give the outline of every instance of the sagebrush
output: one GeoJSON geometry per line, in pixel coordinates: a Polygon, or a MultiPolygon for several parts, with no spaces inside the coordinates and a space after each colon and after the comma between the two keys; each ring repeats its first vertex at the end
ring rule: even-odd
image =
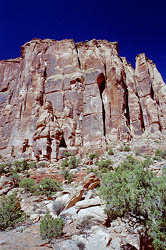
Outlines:
{"type": "Polygon", "coordinates": [[[151,159],[146,159],[145,161],[141,162],[135,159],[131,156],[128,156],[124,162],[118,167],[114,171],[110,171],[103,175],[102,181],[100,189],[100,193],[101,197],[105,200],[106,206],[106,212],[111,220],[120,217],[127,215],[127,214],[135,218],[137,222],[144,225],[147,231],[149,236],[153,239],[153,244],[156,249],[166,249],[166,183],[166,176],[157,177],[156,174],[149,170],[149,166],[151,163],[151,159]]]}

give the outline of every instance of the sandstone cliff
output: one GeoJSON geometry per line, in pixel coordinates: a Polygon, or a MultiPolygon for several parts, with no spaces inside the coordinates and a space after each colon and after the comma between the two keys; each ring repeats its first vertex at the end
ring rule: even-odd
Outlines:
{"type": "Polygon", "coordinates": [[[0,154],[5,154],[12,157],[19,157],[23,155],[33,159],[57,159],[62,152],[64,148],[75,150],[82,148],[100,147],[115,141],[128,141],[141,138],[145,134],[154,134],[158,136],[165,136],[166,132],[166,87],[161,76],[153,62],[146,58],[145,54],[141,54],[136,57],[136,67],[135,71],[125,58],[118,56],[118,43],[113,43],[103,40],[92,40],[88,42],[75,43],[71,40],[56,41],[47,39],[43,40],[35,39],[22,46],[20,58],[0,61],[0,154]]]}

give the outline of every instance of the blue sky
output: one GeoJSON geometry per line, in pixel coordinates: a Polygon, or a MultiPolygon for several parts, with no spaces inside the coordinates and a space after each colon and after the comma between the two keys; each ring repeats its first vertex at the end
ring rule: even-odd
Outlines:
{"type": "Polygon", "coordinates": [[[162,0],[155,1],[151,0],[132,0],[134,1],[126,0],[72,0],[33,0],[26,1],[22,0],[5,0],[1,1],[0,10],[0,59],[14,58],[20,56],[20,46],[33,38],[49,38],[59,40],[69,38],[79,41],[89,40],[94,38],[99,39],[106,39],[110,41],[118,41],[121,56],[126,56],[128,61],[135,65],[135,56],[140,53],[145,52],[147,56],[154,61],[163,77],[166,81],[166,1],[162,0]]]}

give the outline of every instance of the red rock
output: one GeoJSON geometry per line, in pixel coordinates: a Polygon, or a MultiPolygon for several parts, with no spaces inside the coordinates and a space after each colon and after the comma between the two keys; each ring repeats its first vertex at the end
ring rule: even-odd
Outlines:
{"type": "Polygon", "coordinates": [[[143,54],[138,55],[136,59],[136,70],[123,58],[118,55],[118,45],[104,40],[92,40],[88,42],[80,43],[76,43],[72,40],[57,41],[48,39],[43,40],[35,39],[22,46],[20,58],[0,61],[0,154],[4,154],[11,158],[12,157],[19,158],[23,156],[32,159],[46,160],[49,159],[57,159],[63,150],[58,150],[61,148],[83,148],[88,149],[101,147],[113,141],[122,140],[128,141],[132,138],[141,137],[145,132],[155,134],[165,134],[166,126],[166,87],[159,72],[157,70],[155,64],[151,61],[143,54]]]}

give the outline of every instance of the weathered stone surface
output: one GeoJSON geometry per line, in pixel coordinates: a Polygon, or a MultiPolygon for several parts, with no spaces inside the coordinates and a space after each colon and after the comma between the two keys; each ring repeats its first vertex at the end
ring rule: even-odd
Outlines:
{"type": "Polygon", "coordinates": [[[88,42],[76,43],[72,40],[57,41],[48,39],[43,40],[35,39],[22,46],[20,58],[0,61],[0,153],[17,158],[23,156],[28,158],[41,160],[56,159],[62,156],[65,148],[70,150],[81,147],[87,149],[92,147],[100,147],[113,141],[122,140],[130,140],[133,138],[141,137],[145,132],[158,135],[166,133],[166,87],[159,72],[157,70],[155,64],[151,61],[143,54],[138,55],[136,59],[136,70],[122,57],[118,56],[118,45],[104,40],[92,40],[88,42]]]}
{"type": "Polygon", "coordinates": [[[75,208],[79,210],[82,209],[94,206],[97,206],[102,204],[102,201],[98,198],[100,197],[95,197],[97,198],[87,199],[83,200],[76,203],[75,208]]]}
{"type": "Polygon", "coordinates": [[[78,188],[80,189],[76,189],[71,196],[69,201],[66,205],[64,209],[68,209],[75,205],[77,202],[81,200],[83,195],[84,189],[82,188],[78,188]]]}
{"type": "Polygon", "coordinates": [[[84,183],[83,187],[89,190],[91,190],[98,186],[100,183],[100,181],[98,177],[95,177],[97,176],[93,173],[91,173],[87,175],[84,179],[84,183]]]}
{"type": "Polygon", "coordinates": [[[78,212],[77,225],[78,228],[82,228],[86,229],[91,227],[91,226],[103,224],[105,223],[107,219],[107,215],[104,212],[104,206],[93,206],[95,207],[90,207],[83,209],[82,209],[78,212]]]}

